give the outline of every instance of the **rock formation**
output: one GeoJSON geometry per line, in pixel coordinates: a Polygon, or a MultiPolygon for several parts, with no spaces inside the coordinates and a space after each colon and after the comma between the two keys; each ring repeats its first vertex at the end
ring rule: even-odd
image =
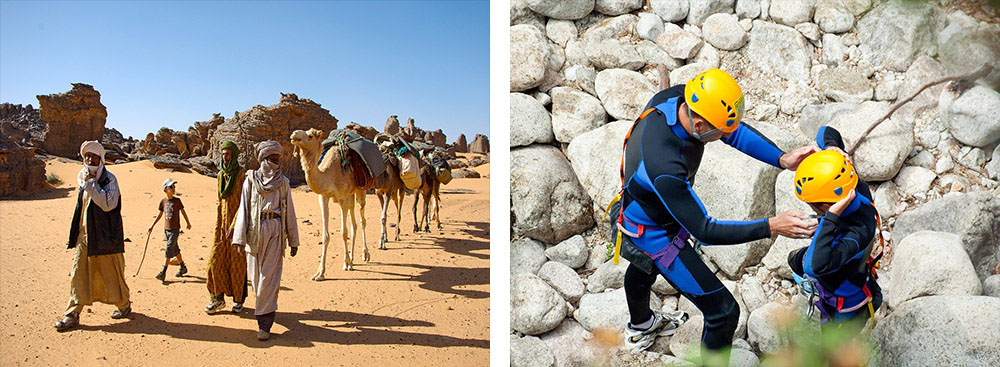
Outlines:
{"type": "Polygon", "coordinates": [[[22,146],[5,134],[0,136],[0,197],[5,197],[15,194],[35,191],[47,187],[45,180],[45,163],[34,156],[37,148],[22,146]]]}
{"type": "Polygon", "coordinates": [[[386,123],[383,132],[389,135],[396,135],[400,133],[400,127],[399,122],[396,115],[391,115],[386,121],[386,123]]]}
{"type": "Polygon", "coordinates": [[[484,135],[480,134],[476,134],[473,140],[469,145],[468,150],[469,153],[488,154],[490,150],[488,137],[484,135]]]}
{"type": "MultiPolygon", "coordinates": [[[[223,141],[230,140],[237,144],[240,150],[239,163],[249,169],[256,169],[258,166],[254,144],[261,141],[272,140],[280,142],[286,153],[281,164],[284,173],[294,183],[304,182],[304,174],[298,161],[292,156],[293,150],[288,138],[294,130],[306,130],[313,128],[325,131],[336,130],[338,120],[318,103],[308,99],[300,98],[291,93],[282,93],[279,103],[268,106],[257,105],[243,112],[236,112],[233,117],[218,126],[211,138],[211,147],[219,146],[223,141]]],[[[208,156],[215,161],[220,160],[220,153],[213,149],[208,156]]]]}
{"type": "Polygon", "coordinates": [[[47,124],[42,136],[41,148],[48,153],[69,158],[79,158],[79,148],[82,142],[89,140],[101,140],[104,135],[104,131],[107,114],[107,110],[100,100],[100,93],[90,85],[81,83],[73,83],[73,88],[69,91],[63,93],[37,96],[40,107],[40,118],[47,124]]]}

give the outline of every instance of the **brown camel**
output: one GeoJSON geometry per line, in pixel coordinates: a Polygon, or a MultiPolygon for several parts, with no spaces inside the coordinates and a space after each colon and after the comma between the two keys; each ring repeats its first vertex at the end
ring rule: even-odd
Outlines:
{"type": "Polygon", "coordinates": [[[420,166],[421,186],[414,190],[414,203],[413,207],[414,223],[414,233],[418,232],[422,224],[424,228],[424,232],[430,232],[430,220],[428,217],[429,200],[434,199],[435,203],[435,212],[433,217],[436,219],[438,230],[442,228],[437,211],[440,199],[439,194],[440,182],[434,171],[434,167],[428,162],[424,160],[420,160],[420,166]],[[423,204],[423,212],[418,222],[417,213],[417,208],[421,195],[424,199],[423,204]]]}
{"type": "Polygon", "coordinates": [[[401,211],[406,190],[405,185],[400,176],[399,162],[392,152],[392,145],[379,145],[379,149],[383,152],[383,157],[385,158],[386,170],[380,177],[376,179],[376,188],[375,192],[380,202],[382,209],[380,220],[381,224],[381,236],[379,244],[379,249],[385,249],[385,243],[388,242],[386,222],[389,205],[389,201],[392,200],[397,211],[397,216],[394,241],[400,241],[400,233],[401,211]]]}
{"type": "Polygon", "coordinates": [[[344,270],[353,270],[353,256],[354,242],[357,232],[357,223],[354,212],[354,204],[358,203],[362,229],[363,261],[369,261],[370,257],[365,238],[366,219],[365,214],[365,190],[356,185],[351,168],[340,166],[341,156],[338,149],[329,149],[322,162],[318,162],[322,148],[321,142],[327,137],[325,133],[315,128],[307,131],[297,130],[291,134],[290,139],[295,148],[305,174],[306,181],[311,190],[317,193],[321,211],[323,232],[322,255],[317,273],[310,279],[319,281],[324,279],[327,246],[329,242],[329,199],[333,199],[341,206],[341,230],[345,251],[344,270]],[[347,231],[347,220],[349,214],[351,222],[350,232],[347,231]]]}

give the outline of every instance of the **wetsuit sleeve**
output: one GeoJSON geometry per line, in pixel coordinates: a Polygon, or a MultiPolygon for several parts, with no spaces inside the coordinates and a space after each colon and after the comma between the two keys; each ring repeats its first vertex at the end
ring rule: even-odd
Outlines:
{"type": "Polygon", "coordinates": [[[701,202],[686,180],[670,175],[661,175],[654,180],[655,192],[669,212],[678,222],[681,226],[697,239],[707,245],[721,245],[743,243],[771,236],[769,226],[766,218],[754,221],[720,221],[709,216],[701,202]]]}
{"type": "Polygon", "coordinates": [[[837,147],[843,150],[845,147],[840,132],[834,128],[827,126],[822,126],[818,131],[816,138],[816,141],[820,149],[825,149],[829,147],[837,147]]]}
{"type": "Polygon", "coordinates": [[[788,263],[790,267],[792,272],[797,275],[802,276],[804,272],[803,269],[803,259],[805,254],[808,247],[804,247],[790,251],[788,257],[788,263]]]}
{"type": "Polygon", "coordinates": [[[804,257],[804,261],[809,261],[814,274],[821,276],[836,271],[857,256],[863,247],[867,245],[859,232],[848,227],[837,231],[842,219],[838,215],[828,211],[822,219],[810,245],[804,257]]]}
{"type": "Polygon", "coordinates": [[[723,142],[752,157],[760,161],[771,165],[780,168],[779,158],[784,152],[762,134],[751,126],[743,122],[730,136],[722,139],[723,142]]]}

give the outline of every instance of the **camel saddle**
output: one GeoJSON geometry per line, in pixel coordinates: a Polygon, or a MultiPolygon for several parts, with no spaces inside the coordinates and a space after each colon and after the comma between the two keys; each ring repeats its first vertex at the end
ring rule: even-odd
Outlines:
{"type": "Polygon", "coordinates": [[[360,186],[367,187],[374,183],[373,179],[382,175],[387,170],[382,154],[377,145],[351,130],[337,129],[330,132],[329,137],[322,142],[323,150],[320,161],[330,148],[335,146],[342,152],[348,152],[342,155],[342,166],[350,165],[355,169],[357,182],[360,186]]]}

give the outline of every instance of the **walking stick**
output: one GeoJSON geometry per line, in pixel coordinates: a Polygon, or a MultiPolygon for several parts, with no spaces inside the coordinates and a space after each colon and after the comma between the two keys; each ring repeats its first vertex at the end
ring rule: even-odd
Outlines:
{"type": "Polygon", "coordinates": [[[147,239],[145,242],[145,244],[142,257],[141,258],[140,263],[137,268],[137,270],[133,277],[137,276],[142,265],[146,254],[146,250],[148,249],[148,243],[150,238],[151,232],[151,231],[147,233],[147,239]]]}

